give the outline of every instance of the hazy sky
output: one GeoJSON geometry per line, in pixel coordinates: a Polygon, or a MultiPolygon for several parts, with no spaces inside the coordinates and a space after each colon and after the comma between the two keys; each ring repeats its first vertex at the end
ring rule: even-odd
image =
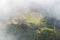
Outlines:
{"type": "Polygon", "coordinates": [[[0,0],[0,18],[4,18],[4,19],[7,18],[9,16],[9,14],[12,14],[10,13],[11,12],[13,8],[19,7],[18,8],[28,7],[30,4],[34,4],[33,7],[35,4],[39,4],[41,6],[41,8],[47,11],[49,15],[51,14],[51,16],[53,15],[54,17],[60,18],[60,11],[59,10],[60,10],[60,0],[0,0]],[[51,13],[50,13],[51,12],[51,13]]]}

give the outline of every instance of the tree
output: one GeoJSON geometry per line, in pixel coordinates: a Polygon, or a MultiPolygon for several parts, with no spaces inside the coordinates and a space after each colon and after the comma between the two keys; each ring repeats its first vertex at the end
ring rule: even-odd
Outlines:
{"type": "Polygon", "coordinates": [[[38,38],[38,40],[55,40],[55,36],[56,37],[54,32],[53,31],[45,30],[41,32],[38,38]]]}
{"type": "Polygon", "coordinates": [[[14,35],[15,36],[17,40],[35,40],[36,38],[36,36],[34,30],[33,30],[25,24],[24,23],[20,25],[18,24],[8,24],[7,27],[6,32],[7,30],[7,34],[12,35],[14,35]]]}

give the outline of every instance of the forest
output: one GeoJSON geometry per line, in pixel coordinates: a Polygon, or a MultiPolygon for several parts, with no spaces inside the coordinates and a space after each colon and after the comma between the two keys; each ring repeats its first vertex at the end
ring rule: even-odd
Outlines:
{"type": "Polygon", "coordinates": [[[10,20],[10,24],[7,24],[6,33],[10,35],[12,34],[12,35],[16,36],[16,39],[19,40],[60,40],[60,20],[58,20],[55,18],[45,16],[39,12],[30,12],[32,13],[27,13],[23,15],[23,19],[20,20],[17,16],[17,19],[16,17],[12,17],[10,20]]]}

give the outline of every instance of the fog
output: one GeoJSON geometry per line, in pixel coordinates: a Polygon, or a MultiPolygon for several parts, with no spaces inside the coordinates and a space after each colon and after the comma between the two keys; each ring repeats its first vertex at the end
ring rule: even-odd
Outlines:
{"type": "Polygon", "coordinates": [[[17,16],[15,15],[19,16],[16,14],[20,14],[20,18],[21,17],[27,9],[28,12],[29,8],[31,8],[35,10],[37,9],[38,11],[43,13],[43,14],[47,16],[57,18],[55,19],[60,19],[60,0],[0,0],[0,40],[16,40],[14,36],[12,35],[6,35],[5,30],[6,27],[5,26],[4,24],[3,26],[3,22],[5,22],[12,16],[17,16]]]}
{"type": "MultiPolygon", "coordinates": [[[[20,11],[20,7],[22,10],[27,10],[29,7],[33,7],[39,9],[40,12],[40,10],[44,12],[47,12],[47,14],[46,15],[48,15],[49,14],[50,16],[54,16],[54,17],[60,18],[60,16],[59,17],[60,1],[59,0],[26,0],[26,1],[25,0],[0,0],[0,19],[6,19],[6,18],[9,18],[9,16],[11,16],[11,15],[15,15],[15,13],[11,13],[11,12],[17,12],[17,11],[20,11]],[[41,9],[42,9],[42,10],[41,9]],[[13,10],[13,11],[12,10],[13,10]]],[[[22,13],[19,13],[22,14],[22,13]]],[[[17,14],[18,14],[18,13],[17,14]]]]}

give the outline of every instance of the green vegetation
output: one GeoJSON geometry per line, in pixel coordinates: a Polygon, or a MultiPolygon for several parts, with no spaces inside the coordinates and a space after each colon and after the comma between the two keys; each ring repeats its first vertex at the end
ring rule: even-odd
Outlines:
{"type": "MultiPolygon", "coordinates": [[[[34,16],[30,14],[27,14],[23,16],[24,20],[26,23],[22,22],[24,23],[13,24],[15,23],[18,21],[19,22],[17,19],[16,22],[13,20],[14,23],[11,22],[12,24],[9,24],[7,29],[7,33],[10,34],[10,33],[13,34],[19,38],[16,40],[23,40],[21,39],[26,40],[60,40],[60,30],[59,30],[55,28],[57,26],[54,25],[56,20],[54,18],[50,18],[46,17],[46,19],[43,15],[39,15],[38,18],[36,14],[36,16],[34,16]],[[30,25],[27,25],[28,24],[30,25]],[[17,36],[18,35],[20,36],[17,36]],[[23,39],[24,38],[26,39],[23,39]]],[[[57,25],[57,24],[56,23],[56,25],[57,25]]]]}
{"type": "Polygon", "coordinates": [[[42,16],[42,14],[37,15],[31,14],[25,14],[23,17],[26,22],[35,24],[39,24],[44,16],[42,16]]]}

